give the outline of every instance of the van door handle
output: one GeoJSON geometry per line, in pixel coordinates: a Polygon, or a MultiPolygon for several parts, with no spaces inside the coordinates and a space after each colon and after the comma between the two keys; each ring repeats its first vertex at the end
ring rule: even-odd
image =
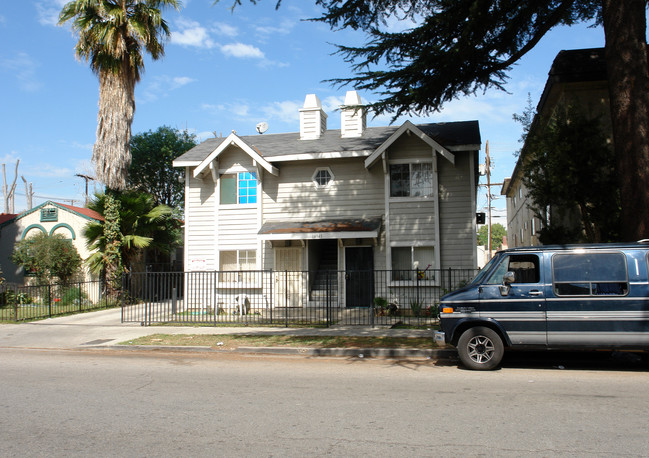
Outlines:
{"type": "Polygon", "coordinates": [[[543,294],[542,291],[534,290],[532,290],[528,293],[532,296],[541,296],[543,294]]]}

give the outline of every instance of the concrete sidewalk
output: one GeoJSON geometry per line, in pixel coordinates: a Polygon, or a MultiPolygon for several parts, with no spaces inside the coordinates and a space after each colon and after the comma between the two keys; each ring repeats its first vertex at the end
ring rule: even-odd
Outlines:
{"type": "MultiPolygon", "coordinates": [[[[380,336],[403,337],[430,337],[433,330],[403,329],[392,329],[388,327],[352,326],[336,326],[328,328],[314,328],[222,327],[158,326],[144,327],[136,323],[121,323],[121,309],[111,309],[17,324],[0,324],[0,348],[76,349],[102,348],[139,349],[160,349],[160,347],[145,347],[121,346],[117,344],[141,337],[159,333],[170,334],[224,334],[320,336],[380,336]]],[[[270,353],[345,356],[362,354],[366,357],[447,357],[450,353],[454,354],[454,350],[363,349],[311,349],[246,347],[239,350],[251,353],[270,353]]],[[[169,351],[208,351],[208,347],[163,347],[169,351]]]]}

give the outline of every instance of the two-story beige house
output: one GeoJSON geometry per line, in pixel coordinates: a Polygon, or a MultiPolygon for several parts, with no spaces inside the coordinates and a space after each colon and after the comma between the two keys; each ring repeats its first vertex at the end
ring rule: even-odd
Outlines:
{"type": "MultiPolygon", "coordinates": [[[[365,110],[343,107],[340,111],[340,129],[328,129],[328,116],[316,94],[308,94],[299,112],[300,132],[241,136],[234,132],[225,137],[206,140],[174,161],[174,166],[185,168],[185,266],[188,271],[231,271],[270,270],[302,273],[310,278],[296,287],[291,306],[309,305],[300,298],[313,296],[307,289],[315,288],[318,272],[328,270],[352,272],[392,271],[391,280],[404,287],[419,281],[435,284],[434,270],[452,268],[476,269],[476,195],[480,142],[479,122],[471,121],[415,125],[408,121],[399,126],[367,127],[365,110]],[[429,271],[415,280],[409,270],[429,271]]],[[[356,278],[364,287],[354,288],[354,275],[347,275],[347,281],[337,285],[337,305],[343,307],[368,305],[375,293],[367,278],[356,278]]],[[[226,294],[228,283],[222,276],[209,286],[210,294],[226,294]]],[[[345,107],[360,105],[360,98],[354,90],[346,94],[345,107]]],[[[187,287],[185,294],[191,308],[193,299],[187,287]]]]}

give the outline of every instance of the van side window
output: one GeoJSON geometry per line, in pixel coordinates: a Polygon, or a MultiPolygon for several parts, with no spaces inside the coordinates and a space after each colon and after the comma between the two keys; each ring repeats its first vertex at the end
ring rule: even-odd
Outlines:
{"type": "Polygon", "coordinates": [[[555,254],[552,259],[553,275],[553,286],[556,296],[588,296],[611,295],[625,295],[628,291],[628,280],[625,255],[621,253],[568,253],[568,254],[555,254]]]}
{"type": "Polygon", "coordinates": [[[486,283],[489,284],[501,284],[504,274],[509,271],[514,272],[515,276],[515,283],[538,283],[540,279],[539,259],[537,255],[524,254],[526,255],[509,255],[504,258],[495,270],[486,283]]]}

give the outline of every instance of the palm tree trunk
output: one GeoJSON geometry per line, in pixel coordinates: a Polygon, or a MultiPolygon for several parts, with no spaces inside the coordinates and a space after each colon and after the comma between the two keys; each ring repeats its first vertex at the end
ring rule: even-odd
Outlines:
{"type": "Polygon", "coordinates": [[[122,71],[118,73],[110,70],[102,70],[99,75],[100,85],[100,91],[96,142],[93,149],[93,158],[97,179],[105,184],[108,189],[121,190],[126,187],[127,172],[131,161],[130,144],[132,123],[135,109],[134,96],[135,79],[127,66],[123,65],[122,71]]]}

